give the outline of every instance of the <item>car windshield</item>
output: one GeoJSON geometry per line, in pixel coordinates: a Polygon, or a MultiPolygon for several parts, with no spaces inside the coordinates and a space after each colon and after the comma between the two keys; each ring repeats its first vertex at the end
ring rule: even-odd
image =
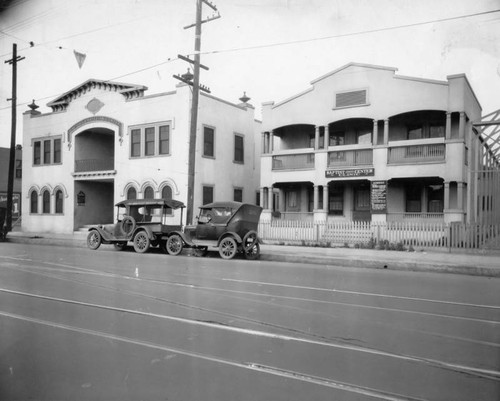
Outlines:
{"type": "Polygon", "coordinates": [[[199,217],[198,222],[202,224],[210,222],[216,224],[221,224],[226,223],[231,217],[233,213],[233,209],[229,207],[216,207],[206,209],[208,208],[201,209],[199,217]]]}

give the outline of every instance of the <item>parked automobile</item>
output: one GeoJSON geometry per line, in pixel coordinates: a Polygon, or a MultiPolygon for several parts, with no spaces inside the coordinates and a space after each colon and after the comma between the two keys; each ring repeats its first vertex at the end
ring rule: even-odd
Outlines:
{"type": "Polygon", "coordinates": [[[260,255],[260,248],[257,228],[262,208],[251,204],[236,202],[216,202],[202,206],[197,220],[197,224],[193,226],[186,226],[184,230],[169,232],[165,250],[171,255],[179,255],[184,247],[193,248],[200,255],[204,255],[208,251],[218,251],[221,257],[225,259],[232,259],[238,252],[243,254],[249,260],[257,259],[260,255]]]}
{"type": "Polygon", "coordinates": [[[101,244],[114,244],[115,248],[119,250],[123,249],[129,242],[133,243],[134,250],[139,253],[144,253],[152,246],[159,246],[166,251],[166,241],[170,232],[181,230],[181,224],[177,225],[166,225],[167,217],[171,216],[173,210],[181,208],[181,223],[184,205],[181,201],[166,199],[134,199],[132,200],[125,200],[116,204],[117,210],[117,223],[113,224],[96,225],[89,228],[89,233],[87,237],[87,244],[89,248],[95,250],[99,248],[101,244]]]}

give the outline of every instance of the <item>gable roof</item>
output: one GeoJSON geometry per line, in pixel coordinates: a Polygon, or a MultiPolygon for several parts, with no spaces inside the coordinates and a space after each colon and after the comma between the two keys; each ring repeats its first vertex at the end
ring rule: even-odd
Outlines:
{"type": "Polygon", "coordinates": [[[395,72],[399,69],[393,67],[381,66],[369,64],[358,63],[354,62],[351,62],[347,64],[322,76],[312,81],[311,82],[312,85],[330,76],[338,73],[341,71],[350,67],[359,67],[369,69],[385,70],[395,72]]]}
{"type": "Polygon", "coordinates": [[[63,94],[47,104],[47,106],[52,108],[53,111],[62,111],[66,109],[70,102],[91,90],[96,88],[117,92],[123,95],[127,100],[136,97],[142,97],[148,88],[146,86],[107,81],[94,79],[90,79],[63,94]]]}

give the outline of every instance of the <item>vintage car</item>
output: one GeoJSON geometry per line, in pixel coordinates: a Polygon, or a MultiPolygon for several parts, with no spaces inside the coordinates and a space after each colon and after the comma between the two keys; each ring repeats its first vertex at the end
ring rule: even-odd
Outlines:
{"type": "Polygon", "coordinates": [[[207,251],[218,250],[221,257],[225,259],[232,259],[238,252],[243,254],[248,259],[257,259],[260,254],[259,239],[257,235],[257,228],[262,208],[251,204],[236,202],[216,202],[202,206],[197,220],[197,224],[193,226],[186,226],[184,231],[169,232],[165,250],[171,255],[178,255],[184,247],[193,248],[198,255],[205,255],[207,251]]]}
{"type": "Polygon", "coordinates": [[[172,214],[172,210],[181,208],[181,223],[184,205],[182,202],[169,199],[133,199],[122,201],[116,204],[117,210],[117,224],[112,224],[98,225],[90,227],[87,239],[87,244],[89,248],[94,250],[98,249],[101,244],[114,244],[116,249],[121,250],[131,241],[136,252],[143,253],[147,251],[150,246],[159,246],[166,251],[166,245],[167,235],[171,232],[181,230],[182,225],[167,225],[166,222],[168,217],[172,214]]]}

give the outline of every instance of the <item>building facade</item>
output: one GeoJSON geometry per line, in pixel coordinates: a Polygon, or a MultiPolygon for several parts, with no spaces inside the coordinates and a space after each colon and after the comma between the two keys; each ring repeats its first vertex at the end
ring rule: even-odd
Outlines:
{"type": "Polygon", "coordinates": [[[481,119],[481,107],[465,75],[450,75],[445,82],[397,75],[395,68],[354,63],[350,63],[311,82],[311,88],[279,103],[264,103],[262,112],[261,203],[264,218],[273,218],[324,221],[406,221],[465,222],[472,217],[476,201],[472,189],[472,167],[478,159],[479,148],[473,128],[473,122],[481,119]]]}
{"type": "MultiPolygon", "coordinates": [[[[22,231],[68,233],[90,224],[111,223],[115,220],[114,204],[124,199],[137,198],[172,198],[187,203],[189,133],[192,96],[190,87],[184,84],[177,86],[175,91],[145,96],[147,88],[143,86],[91,79],[47,104],[53,111],[45,114],[38,113],[34,104],[24,115],[23,140],[24,149],[23,206],[22,231]]],[[[201,93],[199,103],[195,166],[194,215],[200,205],[216,200],[234,200],[256,203],[258,197],[259,161],[254,139],[261,134],[260,123],[254,119],[254,108],[247,103],[235,104],[201,93]]],[[[175,211],[170,218],[178,225],[180,211],[175,211]]]]}
{"type": "MultiPolygon", "coordinates": [[[[21,201],[22,179],[22,145],[17,145],[15,149],[14,174],[13,189],[13,207],[12,214],[13,224],[21,215],[21,201]]],[[[0,148],[0,204],[7,203],[8,187],[8,177],[9,170],[10,148],[0,148]]]]}

